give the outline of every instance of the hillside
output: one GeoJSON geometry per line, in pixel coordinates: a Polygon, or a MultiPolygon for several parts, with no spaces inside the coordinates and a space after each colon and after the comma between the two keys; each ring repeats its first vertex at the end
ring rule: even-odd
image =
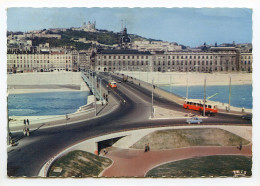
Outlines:
{"type": "MultiPolygon", "coordinates": [[[[56,33],[61,35],[61,39],[47,38],[41,38],[37,37],[33,38],[33,45],[36,46],[47,42],[50,43],[50,47],[72,47],[78,50],[87,49],[91,47],[91,43],[76,42],[71,39],[73,39],[86,38],[87,41],[96,41],[100,43],[100,44],[111,45],[118,44],[120,40],[121,34],[122,33],[117,33],[110,31],[102,30],[102,32],[92,32],[78,31],[74,31],[70,29],[66,30],[68,31],[56,33]]],[[[143,40],[143,39],[151,41],[158,41],[153,39],[149,39],[133,34],[129,34],[132,40],[132,42],[138,40],[143,40]]]]}

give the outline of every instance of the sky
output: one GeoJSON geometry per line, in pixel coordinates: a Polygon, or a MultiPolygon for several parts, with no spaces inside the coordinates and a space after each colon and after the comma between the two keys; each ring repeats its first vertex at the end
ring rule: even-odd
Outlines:
{"type": "Polygon", "coordinates": [[[234,41],[237,43],[252,43],[252,10],[247,8],[8,8],[7,13],[7,31],[27,31],[54,28],[61,28],[80,27],[85,22],[92,21],[96,21],[96,29],[104,29],[116,32],[120,32],[122,25],[122,19],[125,24],[130,34],[136,34],[148,38],[157,39],[170,42],[176,42],[184,45],[193,47],[201,45],[205,42],[208,44],[232,43],[234,41]]]}

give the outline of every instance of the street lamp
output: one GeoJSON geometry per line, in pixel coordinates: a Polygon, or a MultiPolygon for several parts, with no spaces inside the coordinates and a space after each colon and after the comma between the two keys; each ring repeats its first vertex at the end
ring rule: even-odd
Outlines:
{"type": "Polygon", "coordinates": [[[106,78],[102,78],[98,79],[100,80],[100,101],[101,99],[102,98],[102,103],[103,101],[103,97],[102,97],[101,88],[102,84],[101,84],[103,79],[104,79],[106,78]]]}
{"type": "Polygon", "coordinates": [[[155,117],[154,116],[154,112],[153,101],[154,87],[154,79],[152,79],[152,98],[151,103],[152,101],[151,106],[151,118],[155,117]]]}

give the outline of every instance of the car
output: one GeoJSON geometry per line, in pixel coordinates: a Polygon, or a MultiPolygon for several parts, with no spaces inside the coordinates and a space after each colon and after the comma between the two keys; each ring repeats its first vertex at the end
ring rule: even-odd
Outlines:
{"type": "Polygon", "coordinates": [[[243,114],[242,119],[248,120],[252,120],[252,114],[245,114],[247,115],[244,115],[243,114]]]}
{"type": "Polygon", "coordinates": [[[196,117],[192,117],[192,118],[186,120],[186,123],[191,124],[199,124],[203,122],[200,118],[196,117]]]}

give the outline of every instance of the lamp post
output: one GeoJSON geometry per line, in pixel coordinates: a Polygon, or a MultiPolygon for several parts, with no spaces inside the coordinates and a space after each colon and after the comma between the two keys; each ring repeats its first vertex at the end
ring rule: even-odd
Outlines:
{"type": "Polygon", "coordinates": [[[204,80],[204,93],[203,106],[203,115],[205,118],[205,109],[206,95],[206,77],[204,80]]]}
{"type": "MultiPolygon", "coordinates": [[[[97,114],[97,110],[96,97],[96,91],[97,93],[96,88],[93,84],[93,93],[94,97],[95,111],[95,117],[97,114]]],[[[96,84],[96,75],[95,77],[95,86],[96,84]]]]}
{"type": "Polygon", "coordinates": [[[231,97],[231,76],[230,76],[229,89],[229,102],[228,111],[230,111],[231,97]]]}
{"type": "Polygon", "coordinates": [[[186,80],[186,99],[188,99],[188,77],[186,80]]]}
{"type": "Polygon", "coordinates": [[[153,101],[154,87],[154,79],[152,79],[152,94],[151,107],[151,118],[155,117],[154,116],[154,112],[153,101]]]}
{"type": "Polygon", "coordinates": [[[102,84],[101,84],[103,79],[104,79],[106,78],[102,78],[98,79],[100,80],[100,101],[102,97],[102,102],[103,100],[102,93],[101,92],[101,88],[102,84]]]}

